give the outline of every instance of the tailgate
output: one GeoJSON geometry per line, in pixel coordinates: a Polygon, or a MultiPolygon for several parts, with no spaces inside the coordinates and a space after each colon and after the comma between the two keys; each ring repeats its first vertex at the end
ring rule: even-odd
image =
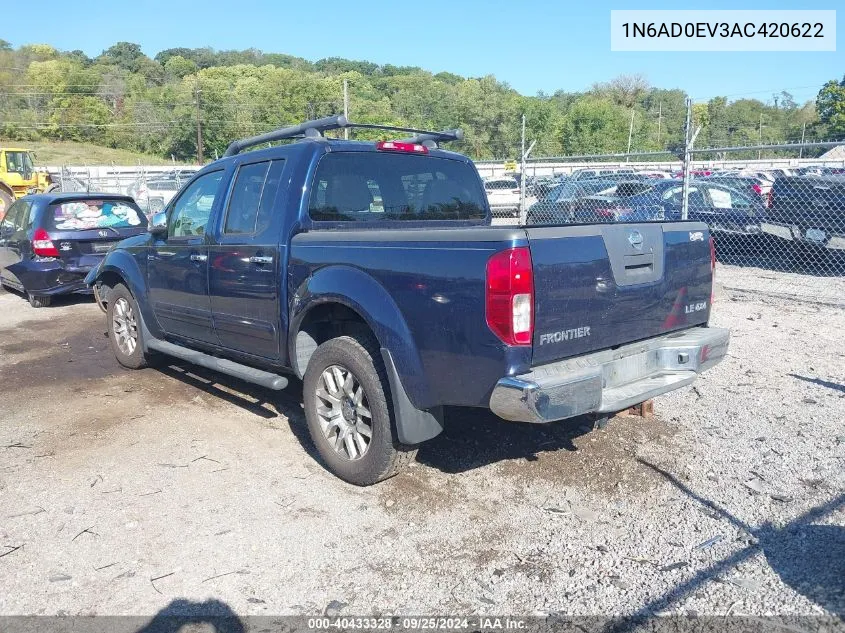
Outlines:
{"type": "Polygon", "coordinates": [[[119,242],[125,238],[145,232],[147,228],[131,227],[133,228],[51,232],[51,236],[54,243],[59,252],[59,257],[70,265],[88,266],[92,265],[101,258],[119,242]]]}
{"type": "Polygon", "coordinates": [[[534,273],[535,309],[533,364],[537,365],[649,338],[671,331],[707,323],[709,317],[712,274],[707,224],[692,222],[658,223],[588,225],[527,228],[534,273]]]}

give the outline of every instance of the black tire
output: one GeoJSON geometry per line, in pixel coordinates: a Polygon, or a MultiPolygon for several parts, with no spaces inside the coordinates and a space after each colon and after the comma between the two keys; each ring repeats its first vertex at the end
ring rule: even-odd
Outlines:
{"type": "Polygon", "coordinates": [[[138,305],[131,293],[124,285],[118,284],[108,293],[107,327],[112,349],[118,362],[123,366],[130,369],[140,369],[148,366],[148,359],[144,351],[144,344],[138,305]],[[125,326],[127,337],[135,339],[130,351],[120,340],[126,341],[118,332],[123,330],[120,326],[121,321],[125,326]],[[126,306],[130,309],[127,313],[126,306]],[[134,327],[130,324],[134,321],[134,327]]]}
{"type": "Polygon", "coordinates": [[[387,376],[377,343],[368,335],[360,334],[356,336],[341,336],[330,340],[317,347],[310,359],[303,380],[303,389],[306,419],[312,440],[326,467],[333,473],[347,482],[361,486],[370,485],[394,476],[415,457],[416,448],[400,444],[397,439],[387,376]],[[366,449],[359,457],[351,459],[344,451],[341,441],[336,442],[342,449],[336,450],[323,431],[318,412],[318,389],[325,390],[323,372],[333,366],[338,366],[349,371],[363,389],[365,401],[371,416],[371,436],[366,449]]]}
{"type": "Polygon", "coordinates": [[[15,200],[6,190],[0,188],[0,220],[2,220],[15,200]]]}
{"type": "Polygon", "coordinates": [[[31,293],[27,292],[26,295],[28,300],[30,304],[33,308],[41,308],[50,306],[52,298],[51,296],[39,295],[35,295],[31,293]]]}

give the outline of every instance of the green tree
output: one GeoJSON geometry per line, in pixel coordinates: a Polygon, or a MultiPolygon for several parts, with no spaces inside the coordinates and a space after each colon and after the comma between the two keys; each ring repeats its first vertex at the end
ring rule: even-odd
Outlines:
{"type": "Polygon", "coordinates": [[[198,71],[198,67],[195,62],[179,55],[175,55],[166,59],[168,60],[163,64],[165,72],[172,77],[180,79],[188,75],[194,74],[198,71]]]}
{"type": "Polygon", "coordinates": [[[831,135],[839,137],[845,135],[845,76],[840,82],[834,80],[828,81],[819,92],[816,101],[816,107],[820,122],[826,126],[831,135]]]}

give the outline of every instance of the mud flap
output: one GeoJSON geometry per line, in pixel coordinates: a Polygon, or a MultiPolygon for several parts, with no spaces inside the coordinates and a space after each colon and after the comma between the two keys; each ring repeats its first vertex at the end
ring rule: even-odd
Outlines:
{"type": "Polygon", "coordinates": [[[403,444],[410,445],[415,445],[433,438],[440,434],[444,428],[442,407],[436,407],[430,410],[421,410],[416,408],[407,396],[389,350],[381,347],[381,352],[389,380],[393,405],[398,440],[403,444]]]}

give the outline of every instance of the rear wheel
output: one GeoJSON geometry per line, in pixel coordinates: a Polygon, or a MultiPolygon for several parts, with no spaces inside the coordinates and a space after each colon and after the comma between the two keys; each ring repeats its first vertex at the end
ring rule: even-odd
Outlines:
{"type": "Polygon", "coordinates": [[[52,297],[43,295],[35,295],[31,293],[27,292],[27,298],[30,304],[33,308],[37,308],[48,307],[51,303],[52,297]]]}
{"type": "Polygon", "coordinates": [[[147,366],[147,359],[144,352],[143,343],[138,306],[134,298],[125,286],[118,284],[110,291],[107,311],[109,336],[114,353],[119,363],[125,367],[132,369],[139,369],[147,366]]]}
{"type": "Polygon", "coordinates": [[[370,485],[393,476],[414,457],[416,449],[402,445],[396,440],[386,372],[376,343],[368,336],[342,336],[325,342],[314,351],[305,373],[303,385],[306,417],[311,438],[325,464],[337,476],[356,485],[370,485]]]}

